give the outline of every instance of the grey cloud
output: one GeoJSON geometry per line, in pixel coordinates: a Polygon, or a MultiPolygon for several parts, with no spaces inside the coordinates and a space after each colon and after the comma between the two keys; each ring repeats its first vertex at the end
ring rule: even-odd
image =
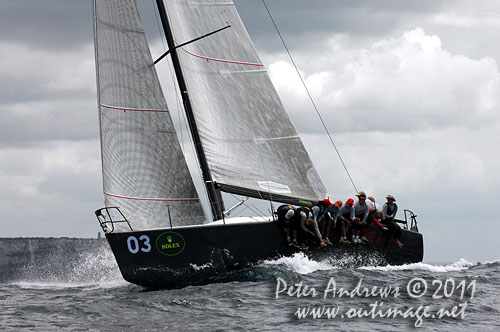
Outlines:
{"type": "Polygon", "coordinates": [[[37,145],[44,141],[63,140],[81,140],[96,139],[99,135],[98,131],[97,108],[95,98],[89,97],[84,103],[79,100],[54,100],[49,103],[30,103],[23,105],[22,110],[18,110],[10,105],[0,105],[3,111],[0,114],[0,147],[12,146],[13,147],[20,147],[30,145],[37,145]]]}
{"type": "Polygon", "coordinates": [[[0,31],[2,31],[1,39],[5,41],[22,41],[29,44],[49,49],[57,49],[62,50],[71,48],[85,40],[89,40],[92,35],[92,1],[84,1],[46,0],[43,1],[33,0],[17,0],[13,1],[7,0],[0,3],[0,31]]]}
{"type": "Polygon", "coordinates": [[[95,98],[95,94],[92,94],[87,91],[56,91],[48,87],[46,81],[40,81],[38,82],[30,79],[30,77],[26,77],[26,79],[10,79],[8,78],[4,79],[0,77],[0,100],[3,105],[10,104],[35,102],[42,100],[49,100],[60,99],[73,100],[78,99],[82,100],[95,98]]]}
{"type": "MultiPolygon", "coordinates": [[[[454,1],[449,0],[439,1],[424,0],[418,1],[405,1],[383,0],[377,1],[355,0],[308,0],[266,0],[268,6],[284,34],[291,36],[303,36],[300,42],[290,41],[291,45],[299,46],[306,42],[332,32],[353,34],[359,37],[373,35],[388,32],[399,23],[407,21],[424,14],[439,10],[454,1]]],[[[5,41],[17,41],[22,40],[35,46],[53,49],[69,49],[93,38],[92,1],[44,0],[17,0],[15,1],[3,1],[0,6],[0,31],[6,32],[0,38],[5,41]]],[[[276,43],[274,29],[260,0],[237,0],[235,3],[251,35],[259,46],[280,49],[280,45],[276,43]]],[[[159,38],[156,14],[151,1],[138,1],[141,16],[145,29],[153,39],[159,38]]]]}
{"type": "MultiPolygon", "coordinates": [[[[399,1],[387,0],[373,1],[357,0],[353,1],[347,0],[338,1],[324,0],[267,0],[266,3],[272,14],[278,26],[290,47],[303,49],[305,45],[323,42],[325,37],[335,33],[349,34],[361,39],[388,33],[400,24],[417,19],[430,12],[437,12],[452,0],[440,1],[399,1]]],[[[257,47],[271,51],[282,51],[282,47],[275,34],[275,30],[261,1],[250,1],[240,0],[235,3],[244,22],[257,47]]]]}
{"type": "MultiPolygon", "coordinates": [[[[92,42],[93,36],[93,15],[92,0],[5,0],[0,3],[0,40],[10,42],[20,42],[29,44],[34,47],[59,51],[63,51],[78,47],[82,44],[92,42]]],[[[141,17],[146,30],[158,33],[157,23],[151,1],[138,1],[141,17]]]]}
{"type": "MultiPolygon", "coordinates": [[[[395,125],[402,131],[420,126],[422,136],[430,136],[425,132],[426,121],[432,124],[446,121],[446,113],[431,114],[426,118],[413,119],[406,113],[388,121],[383,97],[378,101],[369,88],[350,104],[337,106],[335,110],[325,101],[317,100],[329,127],[343,132],[334,137],[360,189],[371,190],[380,197],[389,192],[396,194],[402,207],[408,207],[418,212],[429,250],[426,259],[437,257],[444,260],[459,254],[487,257],[499,246],[488,239],[489,249],[470,251],[478,242],[463,246],[459,252],[449,253],[445,246],[453,241],[450,235],[471,230],[470,221],[480,218],[485,225],[495,225],[491,216],[477,211],[487,211],[487,197],[497,194],[498,178],[495,168],[499,162],[493,153],[498,131],[460,130],[442,132],[438,127],[431,139],[418,139],[413,132],[404,135],[386,131],[395,125]],[[379,130],[362,135],[345,131],[366,131],[374,121],[379,130]],[[478,203],[476,210],[462,209],[464,201],[478,203]],[[369,119],[361,123],[354,121],[361,116],[369,119]],[[433,234],[445,234],[432,241],[433,234]],[[384,137],[374,140],[383,131],[384,137]],[[450,224],[458,227],[450,229],[450,224]]],[[[7,221],[16,214],[16,223],[6,224],[2,231],[3,236],[43,235],[47,236],[86,235],[94,236],[99,229],[91,212],[102,205],[101,175],[98,170],[99,152],[96,97],[87,87],[76,84],[70,89],[49,89],[41,77],[27,73],[25,79],[0,77],[0,138],[3,163],[0,175],[2,186],[0,205],[1,216],[7,221]],[[46,143],[54,140],[66,140],[60,144],[69,148],[89,139],[92,152],[82,152],[83,146],[66,150],[62,148],[53,156],[46,143]],[[34,114],[17,112],[11,108],[28,100],[34,114]],[[57,163],[41,171],[39,165],[46,161],[57,163]],[[45,100],[54,102],[51,107],[39,108],[45,100]],[[22,181],[28,184],[26,189],[19,188],[22,181]],[[71,107],[63,108],[61,103],[70,103],[71,107]],[[64,162],[68,155],[74,159],[64,162]]],[[[468,3],[465,12],[480,6],[485,9],[493,2],[453,1],[297,0],[266,0],[285,38],[294,52],[302,55],[325,51],[325,41],[333,35],[343,34],[349,37],[348,50],[368,49],[374,41],[400,37],[401,33],[423,24],[427,35],[444,33],[443,48],[454,54],[461,52],[471,59],[471,52],[480,58],[496,50],[490,30],[480,27],[473,31],[429,23],[433,14],[468,3]]],[[[30,45],[32,49],[44,49],[57,54],[75,49],[92,42],[92,5],[90,0],[5,0],[0,3],[0,40],[30,45]]],[[[339,198],[345,199],[353,190],[326,138],[308,102],[296,102],[297,89],[280,94],[302,136],[310,131],[317,139],[308,144],[309,151],[329,189],[339,198]]],[[[284,52],[260,0],[235,0],[241,15],[261,54],[284,52]]],[[[139,2],[143,24],[150,41],[158,41],[160,35],[151,0],[139,2]]],[[[309,75],[323,70],[323,63],[312,66],[305,55],[300,66],[309,75]]],[[[188,157],[200,194],[204,195],[196,163],[188,157]]],[[[348,81],[340,81],[335,77],[325,89],[347,88],[348,81]]],[[[462,114],[453,119],[455,125],[470,126],[470,121],[462,114]]],[[[269,209],[269,202],[259,202],[265,212],[269,209]]],[[[175,99],[169,98],[169,106],[174,107],[175,99]]],[[[66,75],[58,83],[67,84],[66,75]]],[[[185,145],[188,154],[192,153],[191,146],[185,145]]],[[[398,107],[406,98],[399,96],[398,107]]],[[[482,236],[478,230],[473,240],[482,236]]],[[[96,80],[90,75],[83,80],[96,80]]],[[[188,134],[183,130],[184,141],[188,134]]]]}

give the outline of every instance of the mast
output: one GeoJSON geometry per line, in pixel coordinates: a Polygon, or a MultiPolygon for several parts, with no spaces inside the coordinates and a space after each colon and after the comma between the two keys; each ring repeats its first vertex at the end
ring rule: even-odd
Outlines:
{"type": "Polygon", "coordinates": [[[182,71],[173,36],[172,31],[170,27],[163,0],[156,0],[157,4],[168,46],[173,64],[180,91],[183,99],[183,103],[191,133],[194,143],[197,156],[199,161],[203,179],[206,187],[213,218],[213,220],[218,220],[223,218],[223,201],[219,191],[216,189],[211,177],[207,160],[204,152],[194,116],[184,77],[182,71]]]}

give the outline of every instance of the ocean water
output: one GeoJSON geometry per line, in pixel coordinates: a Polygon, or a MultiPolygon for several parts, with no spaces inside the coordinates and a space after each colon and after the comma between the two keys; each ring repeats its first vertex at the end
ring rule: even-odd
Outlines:
{"type": "Polygon", "coordinates": [[[412,264],[400,266],[373,266],[349,267],[351,257],[317,260],[313,260],[301,254],[263,262],[233,274],[224,282],[172,290],[150,290],[127,283],[122,278],[111,254],[105,253],[100,255],[85,254],[75,270],[60,275],[57,270],[50,273],[27,275],[21,279],[0,284],[0,330],[5,331],[245,331],[390,331],[412,330],[433,331],[500,331],[500,261],[484,262],[470,262],[463,260],[448,264],[412,264]]]}

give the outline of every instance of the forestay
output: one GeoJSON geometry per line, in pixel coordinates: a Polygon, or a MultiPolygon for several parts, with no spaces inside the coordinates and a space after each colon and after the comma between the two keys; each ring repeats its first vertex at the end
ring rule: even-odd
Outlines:
{"type": "Polygon", "coordinates": [[[94,9],[96,66],[97,74],[104,193],[106,206],[118,206],[130,221],[135,230],[165,227],[169,225],[169,210],[173,225],[199,224],[206,220],[183,155],[174,128],[156,73],[136,6],[135,0],[96,0],[94,9]]]}
{"type": "Polygon", "coordinates": [[[305,205],[325,197],[326,190],[280,100],[232,2],[217,0],[164,0],[176,44],[181,44],[230,24],[232,27],[177,49],[203,146],[213,179],[225,191],[251,196],[305,205]]]}

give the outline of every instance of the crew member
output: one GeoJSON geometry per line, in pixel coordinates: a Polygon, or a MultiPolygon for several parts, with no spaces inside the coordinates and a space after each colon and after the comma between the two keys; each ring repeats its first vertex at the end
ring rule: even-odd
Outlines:
{"type": "Polygon", "coordinates": [[[348,198],[346,202],[340,209],[338,213],[337,220],[340,224],[341,230],[341,236],[339,242],[346,244],[350,244],[346,237],[348,231],[353,222],[355,217],[354,212],[354,201],[352,198],[348,198]]]}
{"type": "Polygon", "coordinates": [[[311,209],[313,216],[314,222],[319,226],[320,232],[323,236],[325,229],[325,224],[330,220],[326,220],[329,218],[325,218],[327,210],[332,205],[331,201],[327,198],[323,199],[325,200],[320,201],[315,205],[311,208],[311,209]]]}
{"type": "MultiPolygon", "coordinates": [[[[354,205],[355,216],[353,226],[352,243],[361,243],[360,237],[360,233],[361,229],[367,227],[367,220],[369,212],[369,208],[366,202],[366,194],[364,191],[360,191],[356,196],[358,197],[358,201],[354,205]]],[[[364,242],[368,242],[366,237],[362,237],[364,242]]]]}
{"type": "Polygon", "coordinates": [[[297,237],[297,232],[298,226],[297,228],[298,223],[294,220],[293,216],[295,215],[295,209],[290,205],[282,205],[277,208],[277,220],[278,224],[283,230],[285,234],[286,238],[288,244],[292,244],[298,246],[297,237]],[[290,229],[292,233],[293,241],[290,238],[290,229]]]}
{"type": "Polygon", "coordinates": [[[339,212],[340,209],[343,203],[340,199],[332,205],[328,207],[325,213],[324,220],[325,220],[326,228],[324,235],[324,240],[326,245],[332,245],[332,243],[329,238],[329,235],[331,231],[331,229],[336,227],[337,223],[337,219],[339,212]]]}
{"type": "Polygon", "coordinates": [[[314,219],[311,210],[307,207],[300,207],[296,209],[296,215],[297,213],[300,220],[300,229],[304,231],[305,234],[308,234],[313,237],[317,237],[320,243],[321,248],[325,245],[317,223],[314,219]],[[311,226],[314,228],[314,232],[313,232],[307,228],[311,226]]]}
{"type": "Polygon", "coordinates": [[[398,208],[397,204],[395,203],[396,201],[394,196],[390,194],[386,196],[387,201],[384,205],[382,210],[384,214],[384,218],[391,220],[389,221],[394,221],[398,208]]]}
{"type": "Polygon", "coordinates": [[[395,218],[398,208],[396,203],[396,200],[393,195],[387,195],[386,197],[387,201],[384,205],[382,209],[383,214],[384,218],[382,224],[388,228],[388,232],[393,235],[397,246],[401,248],[405,245],[400,241],[401,231],[399,225],[395,222],[395,218]]]}
{"type": "Polygon", "coordinates": [[[376,202],[374,197],[372,196],[368,196],[366,202],[367,206],[368,205],[370,212],[374,210],[378,211],[382,211],[382,208],[380,204],[376,202]]]}

